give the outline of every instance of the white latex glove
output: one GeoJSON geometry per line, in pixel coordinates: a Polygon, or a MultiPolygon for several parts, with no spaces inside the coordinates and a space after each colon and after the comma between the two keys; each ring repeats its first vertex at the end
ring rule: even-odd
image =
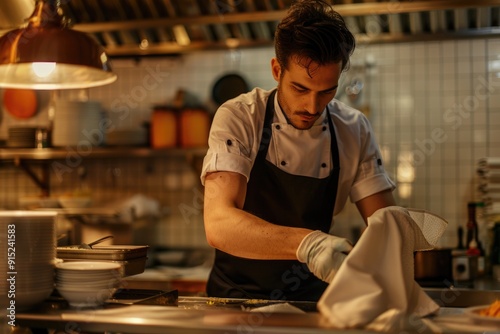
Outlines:
{"type": "Polygon", "coordinates": [[[319,231],[314,231],[305,236],[301,242],[296,252],[297,258],[300,262],[305,263],[313,274],[324,281],[330,283],[347,255],[352,249],[353,247],[347,239],[338,237],[323,232],[319,231]]]}

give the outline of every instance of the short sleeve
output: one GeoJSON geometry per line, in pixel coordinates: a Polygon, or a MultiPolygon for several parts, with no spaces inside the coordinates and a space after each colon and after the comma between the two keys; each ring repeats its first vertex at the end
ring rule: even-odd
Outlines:
{"type": "Polygon", "coordinates": [[[371,157],[367,160],[361,163],[358,169],[355,181],[351,190],[350,198],[352,202],[356,202],[364,198],[384,190],[391,189],[392,191],[395,187],[394,182],[389,178],[383,166],[382,159],[378,154],[371,157]]]}
{"type": "Polygon", "coordinates": [[[364,198],[379,192],[389,189],[395,189],[395,183],[389,178],[385,169],[383,159],[372,128],[368,120],[364,115],[360,115],[360,159],[350,194],[350,198],[352,202],[356,202],[364,198]]]}
{"type": "Polygon", "coordinates": [[[218,109],[215,115],[212,123],[208,141],[209,148],[203,162],[202,172],[200,178],[203,185],[208,173],[220,171],[226,171],[235,172],[243,175],[249,180],[254,161],[257,155],[260,138],[262,131],[263,119],[265,112],[265,104],[268,94],[266,91],[255,89],[249,93],[227,102],[218,109]]]}

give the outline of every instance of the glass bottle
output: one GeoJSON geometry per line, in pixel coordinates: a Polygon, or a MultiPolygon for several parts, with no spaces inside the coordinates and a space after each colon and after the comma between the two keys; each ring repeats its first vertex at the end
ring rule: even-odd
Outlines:
{"type": "Polygon", "coordinates": [[[485,271],[485,263],[484,250],[482,249],[482,245],[479,239],[479,231],[478,224],[476,218],[476,209],[477,203],[473,202],[468,202],[468,218],[466,226],[466,240],[467,254],[470,256],[477,257],[477,275],[480,276],[484,275],[485,271]]]}
{"type": "Polygon", "coordinates": [[[495,280],[500,280],[500,222],[496,222],[493,228],[493,239],[491,251],[490,262],[491,262],[493,278],[497,279],[495,280]]]}
{"type": "Polygon", "coordinates": [[[466,247],[468,248],[471,242],[475,237],[477,233],[478,228],[476,220],[476,204],[473,202],[469,202],[467,208],[468,213],[468,217],[466,225],[466,247]]]}
{"type": "Polygon", "coordinates": [[[462,226],[459,226],[457,230],[457,237],[458,241],[456,250],[466,250],[466,247],[465,247],[463,242],[464,238],[464,230],[462,226]]]}
{"type": "Polygon", "coordinates": [[[480,243],[481,251],[484,258],[484,274],[487,275],[491,274],[491,267],[489,258],[491,254],[493,222],[490,219],[486,213],[485,203],[481,201],[476,203],[476,220],[478,227],[478,239],[480,243]]]}

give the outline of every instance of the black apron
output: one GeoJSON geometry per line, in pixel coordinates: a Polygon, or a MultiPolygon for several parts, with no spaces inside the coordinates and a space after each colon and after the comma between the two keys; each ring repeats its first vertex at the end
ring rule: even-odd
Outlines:
{"type": "MultiPolygon", "coordinates": [[[[336,137],[330,114],[327,109],[327,116],[331,138],[331,150],[333,162],[333,168],[329,176],[323,179],[294,175],[284,172],[266,160],[272,129],[272,122],[275,111],[274,104],[275,90],[268,97],[263,131],[259,151],[253,166],[248,184],[244,210],[269,222],[283,226],[300,227],[328,232],[332,221],[339,176],[339,155],[336,137]]],[[[207,295],[215,297],[307,301],[318,301],[328,284],[315,277],[304,264],[296,260],[257,260],[237,257],[216,249],[215,260],[207,285],[207,295]]]]}

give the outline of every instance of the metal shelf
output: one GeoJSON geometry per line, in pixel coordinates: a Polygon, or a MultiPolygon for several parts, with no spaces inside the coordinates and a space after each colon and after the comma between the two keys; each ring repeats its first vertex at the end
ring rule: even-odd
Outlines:
{"type": "Polygon", "coordinates": [[[192,157],[199,156],[203,156],[206,152],[208,148],[189,148],[185,149],[181,148],[155,149],[144,147],[113,147],[84,149],[84,150],[73,147],[68,148],[43,148],[39,149],[31,148],[0,148],[0,160],[11,160],[15,161],[26,160],[36,160],[40,161],[51,160],[58,160],[65,159],[69,157],[79,156],[84,159],[120,158],[133,157],[141,157],[148,158],[174,156],[185,156],[189,161],[192,157]]]}
{"type": "Polygon", "coordinates": [[[195,166],[196,162],[205,155],[207,148],[180,148],[154,149],[146,147],[109,147],[84,149],[75,147],[69,147],[67,148],[0,148],[0,162],[5,161],[12,161],[15,166],[23,169],[26,173],[41,190],[44,195],[48,196],[50,192],[50,174],[48,161],[71,159],[77,158],[82,159],[138,158],[175,157],[184,157],[190,165],[195,166]],[[33,163],[38,163],[42,164],[42,176],[37,175],[29,165],[33,163]]]}

